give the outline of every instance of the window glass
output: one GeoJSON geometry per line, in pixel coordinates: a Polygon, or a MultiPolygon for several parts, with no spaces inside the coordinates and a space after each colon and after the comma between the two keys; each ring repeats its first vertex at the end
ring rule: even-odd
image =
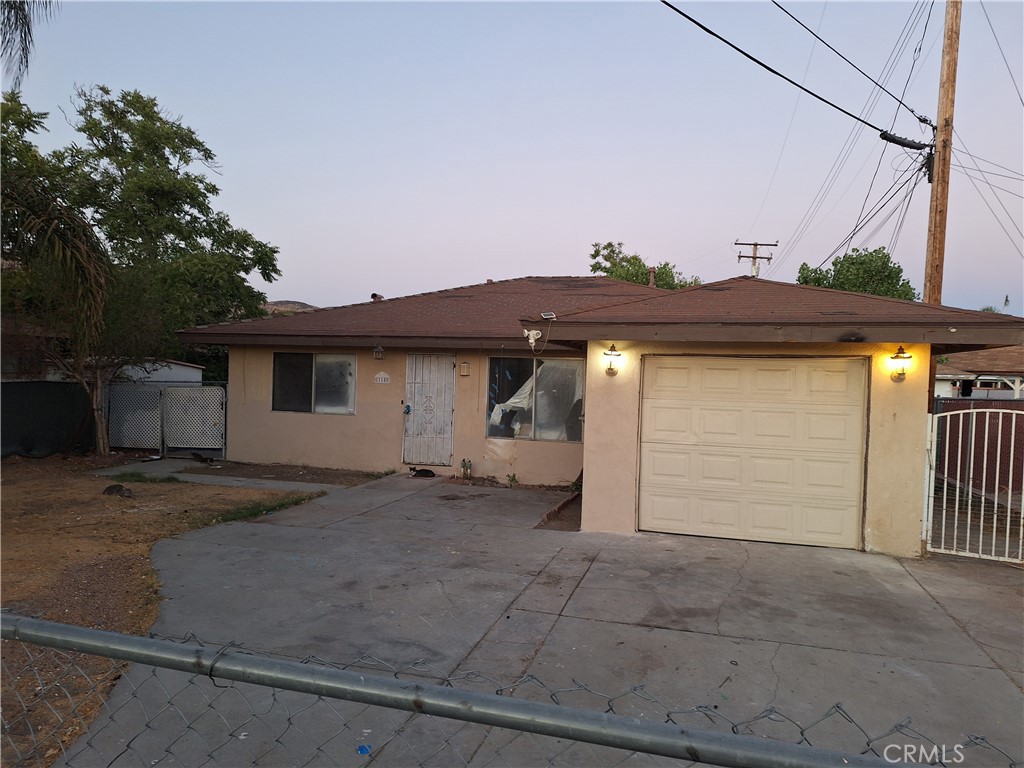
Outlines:
{"type": "Polygon", "coordinates": [[[285,411],[352,414],[355,409],[355,365],[356,359],[354,355],[296,353],[274,353],[272,409],[276,411],[285,411]]]}
{"type": "Polygon", "coordinates": [[[549,360],[538,363],[536,375],[534,433],[535,439],[558,440],[582,440],[582,433],[580,417],[582,408],[583,360],[549,360]]]}
{"type": "Polygon", "coordinates": [[[274,353],[274,359],[272,408],[278,411],[294,411],[311,412],[313,375],[313,355],[306,353],[274,353]]]}
{"type": "Polygon", "coordinates": [[[489,367],[488,408],[488,436],[528,439],[581,441],[582,437],[582,407],[584,364],[582,360],[570,360],[527,358],[492,358],[489,367]]]}
{"type": "Polygon", "coordinates": [[[354,358],[348,355],[318,354],[315,362],[314,411],[322,413],[351,413],[354,409],[354,358]]]}

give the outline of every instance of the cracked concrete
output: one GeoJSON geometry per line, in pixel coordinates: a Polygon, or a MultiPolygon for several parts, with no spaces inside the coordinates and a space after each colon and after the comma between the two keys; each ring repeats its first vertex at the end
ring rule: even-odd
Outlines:
{"type": "MultiPolygon", "coordinates": [[[[619,714],[663,718],[667,708],[682,713],[678,722],[706,728],[709,716],[684,714],[700,704],[737,723],[771,707],[807,725],[839,702],[860,726],[878,735],[909,715],[915,728],[940,744],[958,744],[967,733],[981,734],[1018,759],[1024,758],[1024,683],[1021,570],[1003,564],[947,558],[907,561],[862,552],[655,534],[620,535],[560,532],[532,528],[565,494],[521,489],[473,489],[393,475],[253,522],[216,526],[159,543],[152,552],[166,598],[155,631],[176,637],[191,632],[211,643],[234,641],[253,649],[303,658],[311,654],[344,664],[366,653],[401,666],[419,660],[452,675],[475,673],[508,683],[532,673],[553,689],[576,689],[575,679],[607,698],[577,690],[560,696],[570,705],[603,708],[609,699],[641,683],[652,698],[633,695],[614,700],[619,714]]],[[[832,749],[863,749],[863,735],[840,717],[815,727],[832,749]]],[[[525,684],[514,695],[546,700],[548,693],[525,684]]]]}

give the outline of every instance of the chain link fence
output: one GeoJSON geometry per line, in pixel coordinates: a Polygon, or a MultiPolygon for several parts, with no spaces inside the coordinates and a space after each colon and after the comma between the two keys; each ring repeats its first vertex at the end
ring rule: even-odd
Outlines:
{"type": "Polygon", "coordinates": [[[313,657],[297,660],[242,649],[236,645],[210,645],[191,635],[180,638],[141,638],[2,614],[3,639],[3,763],[12,766],[505,766],[617,766],[710,765],[754,767],[887,765],[904,762],[951,766],[1018,766],[1016,759],[981,736],[967,734],[955,744],[942,744],[914,728],[909,717],[880,733],[870,733],[839,703],[809,722],[798,722],[778,706],[754,713],[727,712],[717,705],[679,706],[641,684],[616,692],[596,690],[580,679],[559,688],[531,675],[505,682],[476,671],[451,674],[421,661],[399,666],[368,655],[340,664],[313,657]]]}

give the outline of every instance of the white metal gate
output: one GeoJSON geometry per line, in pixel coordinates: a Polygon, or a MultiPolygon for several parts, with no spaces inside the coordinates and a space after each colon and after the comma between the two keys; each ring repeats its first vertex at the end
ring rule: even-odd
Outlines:
{"type": "Polygon", "coordinates": [[[965,556],[1024,563],[1024,517],[1021,510],[1024,497],[1024,411],[1004,408],[984,408],[937,413],[932,416],[928,456],[929,465],[928,486],[930,490],[923,534],[928,550],[965,556]]]}
{"type": "Polygon", "coordinates": [[[403,449],[403,462],[407,464],[424,464],[436,466],[448,466],[452,465],[454,407],[454,355],[437,355],[409,354],[407,360],[406,399],[406,410],[403,449]]]}

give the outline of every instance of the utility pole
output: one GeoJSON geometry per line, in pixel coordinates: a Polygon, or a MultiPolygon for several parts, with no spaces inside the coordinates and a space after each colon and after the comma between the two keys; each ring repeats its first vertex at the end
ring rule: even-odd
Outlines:
{"type": "Polygon", "coordinates": [[[946,0],[945,30],[941,66],[934,149],[929,159],[932,188],[931,192],[924,283],[924,303],[940,304],[941,300],[949,186],[950,167],[953,135],[953,121],[962,0],[946,0]]]}
{"type": "Polygon", "coordinates": [[[771,254],[767,256],[758,256],[758,247],[778,247],[778,240],[774,243],[746,242],[736,241],[734,244],[738,246],[750,246],[752,249],[752,255],[746,255],[739,253],[737,258],[738,262],[745,258],[751,260],[751,277],[758,277],[760,270],[758,260],[766,260],[769,264],[773,258],[771,254]]]}

